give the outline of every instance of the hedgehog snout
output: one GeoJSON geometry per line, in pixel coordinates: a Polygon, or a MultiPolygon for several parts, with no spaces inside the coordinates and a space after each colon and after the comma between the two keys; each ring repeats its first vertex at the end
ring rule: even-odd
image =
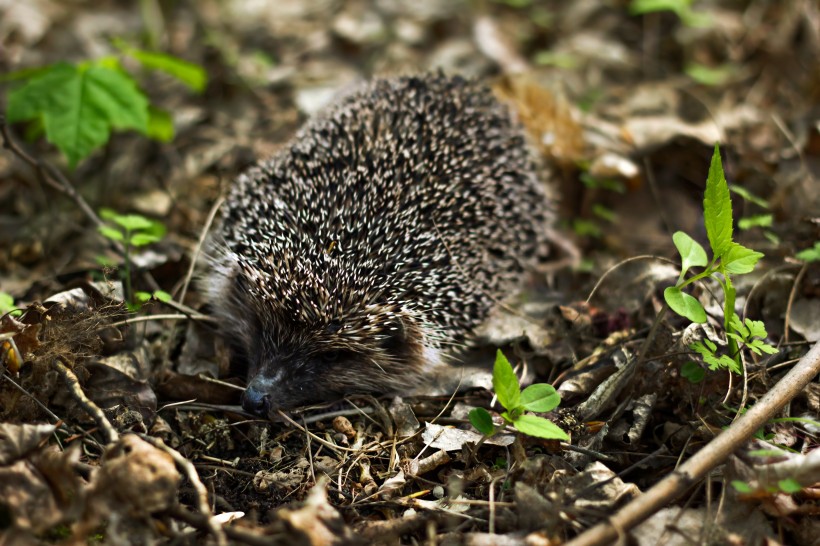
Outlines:
{"type": "Polygon", "coordinates": [[[250,382],[247,387],[242,396],[241,402],[244,410],[254,414],[266,416],[274,409],[273,404],[272,396],[276,386],[276,379],[272,377],[261,374],[257,374],[250,382]]]}

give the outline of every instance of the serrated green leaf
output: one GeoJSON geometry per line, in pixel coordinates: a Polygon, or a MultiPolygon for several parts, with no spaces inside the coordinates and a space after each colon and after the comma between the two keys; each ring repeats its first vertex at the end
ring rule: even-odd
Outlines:
{"type": "Polygon", "coordinates": [[[715,371],[721,369],[721,365],[720,361],[718,357],[714,355],[704,355],[703,358],[704,361],[708,366],[711,371],[715,371]]]}
{"type": "Polygon", "coordinates": [[[689,268],[694,266],[701,267],[705,267],[708,263],[708,258],[706,252],[700,244],[684,232],[679,231],[673,234],[673,241],[681,257],[682,263],[682,274],[686,272],[689,268]]]}
{"type": "Polygon", "coordinates": [[[761,321],[757,321],[747,318],[745,321],[745,325],[749,332],[749,337],[753,337],[766,338],[768,334],[767,333],[764,323],[761,321]]]}
{"type": "Polygon", "coordinates": [[[722,256],[721,263],[725,272],[729,274],[744,274],[753,271],[756,264],[764,255],[762,253],[751,250],[737,243],[731,243],[722,256]]]}
{"type": "Polygon", "coordinates": [[[488,411],[483,408],[475,408],[469,412],[468,417],[471,424],[480,432],[486,436],[490,436],[496,431],[491,416],[488,411]]]}
{"type": "Polygon", "coordinates": [[[667,287],[664,292],[664,297],[666,302],[673,311],[695,323],[705,323],[707,319],[705,311],[697,299],[683,292],[678,287],[667,287]]]}
{"type": "Polygon", "coordinates": [[[519,431],[527,435],[540,438],[552,440],[569,441],[568,435],[559,427],[547,419],[533,415],[525,414],[514,421],[513,426],[519,431]]]}
{"type": "Polygon", "coordinates": [[[105,237],[112,240],[122,242],[124,241],[124,234],[118,229],[108,226],[99,226],[98,231],[105,237]]]}
{"type": "Polygon", "coordinates": [[[817,241],[812,248],[805,249],[801,251],[796,254],[796,258],[806,262],[811,262],[820,261],[820,241],[817,241]]]}
{"type": "Polygon", "coordinates": [[[165,143],[172,141],[174,137],[175,133],[172,117],[167,111],[149,105],[148,115],[149,113],[146,135],[150,138],[157,141],[165,143]]]}
{"type": "Polygon", "coordinates": [[[493,387],[500,403],[505,408],[510,411],[514,410],[520,406],[520,388],[517,376],[515,374],[511,365],[504,354],[498,349],[493,371],[493,387]]]}
{"type": "Polygon", "coordinates": [[[707,347],[714,353],[715,352],[717,348],[716,344],[712,341],[708,339],[704,339],[704,342],[707,347]]]}
{"type": "Polygon", "coordinates": [[[742,339],[748,339],[749,335],[749,330],[744,325],[741,320],[737,313],[733,313],[731,318],[729,322],[730,326],[737,332],[742,339]]]}
{"type": "Polygon", "coordinates": [[[118,70],[102,65],[91,65],[85,70],[63,62],[30,79],[25,85],[12,91],[9,95],[9,121],[13,122],[41,118],[43,122],[47,139],[65,154],[72,169],[81,160],[108,141],[111,129],[134,129],[141,132],[146,131],[148,101],[129,76],[118,70]]]}
{"type": "Polygon", "coordinates": [[[728,188],[721,162],[719,147],[716,143],[714,150],[707,179],[704,197],[704,220],[708,238],[715,257],[722,257],[732,243],[732,207],[728,188]]]}
{"type": "Polygon", "coordinates": [[[520,401],[522,406],[528,411],[541,412],[547,412],[551,411],[559,405],[561,400],[560,396],[552,386],[548,384],[540,383],[538,384],[533,384],[527,387],[521,392],[520,401]]]}
{"type": "Polygon", "coordinates": [[[740,375],[743,372],[738,362],[728,355],[721,355],[718,360],[718,365],[720,368],[727,369],[736,374],[740,375]]]}
{"type": "Polygon", "coordinates": [[[124,52],[138,61],[145,67],[150,69],[162,71],[172,76],[197,93],[201,93],[206,87],[208,78],[205,69],[200,65],[186,61],[174,56],[159,52],[149,51],[132,48],[123,48],[124,52]]]}
{"type": "Polygon", "coordinates": [[[779,351],[777,348],[771,345],[760,339],[751,340],[747,345],[755,354],[759,355],[762,353],[771,354],[775,354],[779,351]]]}

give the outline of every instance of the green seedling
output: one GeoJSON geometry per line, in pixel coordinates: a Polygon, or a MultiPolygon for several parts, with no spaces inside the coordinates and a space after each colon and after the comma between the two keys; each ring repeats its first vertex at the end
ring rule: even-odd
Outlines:
{"type": "MultiPolygon", "coordinates": [[[[569,441],[568,435],[556,425],[547,419],[525,412],[550,412],[560,404],[560,396],[551,385],[541,383],[528,386],[522,391],[513,369],[504,354],[499,349],[497,353],[493,371],[493,387],[499,402],[506,409],[501,414],[502,418],[520,432],[530,436],[552,440],[569,441]]],[[[470,423],[480,432],[489,437],[497,432],[490,413],[483,408],[475,408],[469,414],[470,423]]]]}
{"type": "Polygon", "coordinates": [[[22,311],[15,306],[14,299],[11,295],[5,292],[0,291],[0,316],[10,314],[13,316],[18,316],[22,314],[22,311]]]}
{"type": "MultiPolygon", "coordinates": [[[[30,69],[5,76],[4,81],[25,82],[8,93],[7,118],[9,122],[31,122],[29,134],[34,135],[45,132],[46,139],[57,147],[66,157],[70,168],[108,142],[112,130],[134,130],[153,139],[165,142],[170,141],[174,136],[173,124],[169,113],[153,106],[134,78],[123,66],[119,58],[111,56],[75,64],[62,62],[37,69],[30,69]]],[[[161,71],[171,75],[196,92],[203,91],[207,82],[207,75],[202,67],[163,53],[147,51],[116,44],[124,56],[132,57],[146,69],[161,71]]]]}
{"type": "Polygon", "coordinates": [[[820,240],[814,243],[813,248],[809,248],[799,252],[796,254],[796,258],[800,260],[808,263],[813,262],[820,261],[820,240]]]}
{"type": "MultiPolygon", "coordinates": [[[[143,293],[139,296],[133,293],[131,282],[132,273],[131,262],[131,252],[135,248],[158,242],[164,235],[166,230],[164,225],[160,222],[151,220],[136,214],[121,214],[109,209],[102,209],[99,215],[111,223],[98,227],[99,232],[105,237],[122,244],[124,248],[124,269],[123,273],[125,285],[125,301],[130,310],[137,310],[140,304],[151,298],[151,294],[143,293]]],[[[167,293],[158,290],[153,296],[162,302],[167,293]]]]}
{"type": "Polygon", "coordinates": [[[676,285],[665,289],[664,296],[667,305],[676,313],[696,323],[705,323],[707,319],[705,310],[697,299],[682,290],[689,285],[707,278],[714,280],[720,287],[724,296],[724,328],[727,334],[728,354],[717,354],[717,345],[709,339],[694,344],[690,347],[700,354],[712,370],[728,369],[738,374],[742,373],[740,346],[746,347],[757,354],[777,352],[775,348],[765,342],[767,334],[762,321],[741,320],[734,311],[736,293],[732,280],[732,276],[750,273],[763,254],[747,248],[733,241],[732,205],[729,190],[722,167],[718,144],[714,150],[707,180],[704,201],[704,221],[712,255],[711,261],[702,246],[688,235],[680,231],[673,234],[673,241],[681,256],[681,271],[676,285]],[[687,278],[686,275],[692,267],[703,267],[703,271],[687,278]]]}

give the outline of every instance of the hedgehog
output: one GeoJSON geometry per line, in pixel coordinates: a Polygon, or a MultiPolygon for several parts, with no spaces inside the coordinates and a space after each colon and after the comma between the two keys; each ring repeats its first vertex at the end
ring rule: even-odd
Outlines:
{"type": "Polygon", "coordinates": [[[539,179],[541,169],[514,114],[477,80],[439,74],[375,79],[345,94],[305,124],[276,155],[251,167],[236,179],[222,207],[221,219],[210,242],[206,292],[216,317],[224,324],[234,359],[247,369],[248,385],[241,398],[244,410],[266,416],[275,411],[362,393],[382,394],[406,392],[421,385],[443,366],[454,366],[475,338],[474,332],[497,304],[518,291],[525,273],[534,270],[549,256],[548,232],[554,216],[549,195],[539,179]]]}

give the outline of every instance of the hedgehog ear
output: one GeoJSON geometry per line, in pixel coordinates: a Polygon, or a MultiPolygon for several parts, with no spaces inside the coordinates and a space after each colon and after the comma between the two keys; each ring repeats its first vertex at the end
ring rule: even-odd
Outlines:
{"type": "Polygon", "coordinates": [[[407,352],[412,351],[412,346],[418,336],[413,336],[414,326],[411,318],[401,315],[396,315],[387,323],[386,328],[387,335],[381,343],[382,348],[394,356],[399,357],[405,356],[407,352]]]}

